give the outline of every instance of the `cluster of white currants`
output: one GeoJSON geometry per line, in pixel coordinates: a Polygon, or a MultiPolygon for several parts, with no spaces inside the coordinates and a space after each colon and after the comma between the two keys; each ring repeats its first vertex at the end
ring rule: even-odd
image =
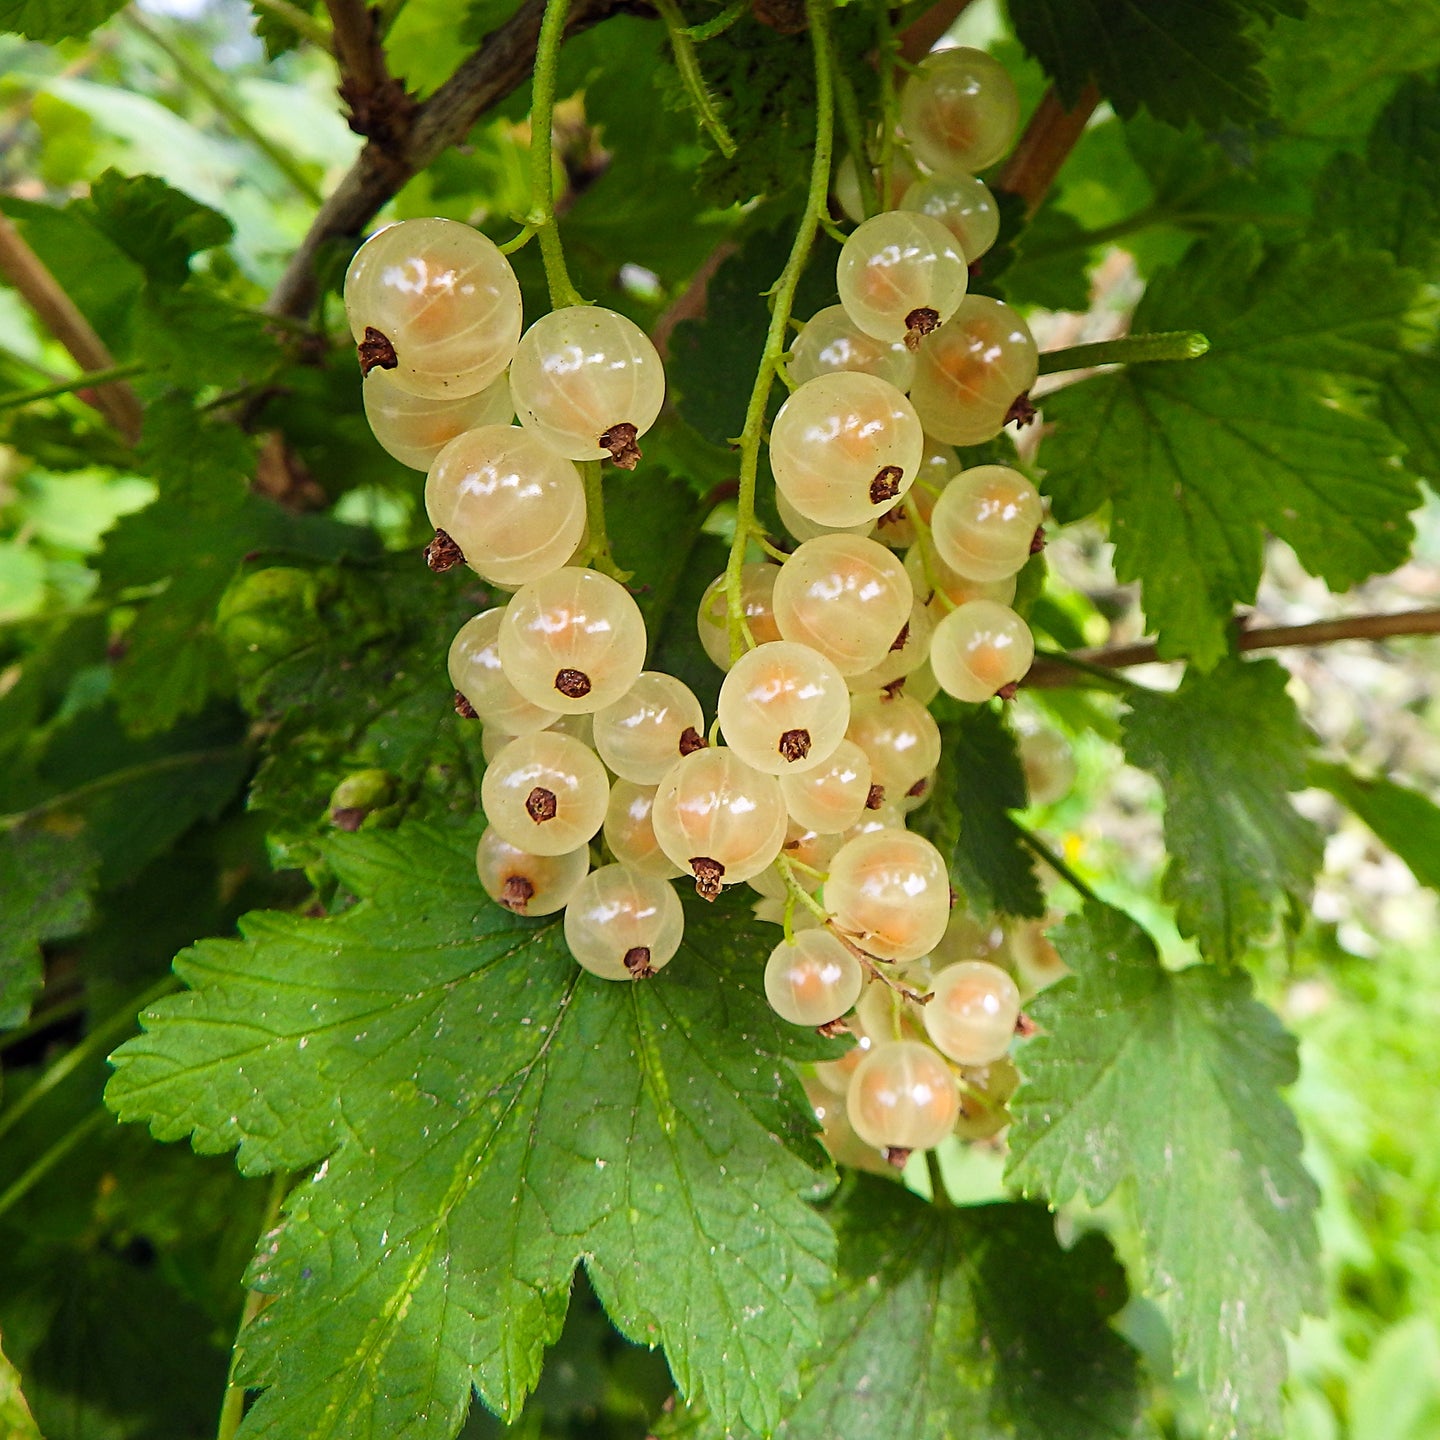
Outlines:
{"type": "Polygon", "coordinates": [[[946,861],[928,840],[906,829],[906,814],[926,800],[940,756],[940,732],[927,707],[939,689],[970,703],[1012,693],[1034,656],[1030,630],[1009,605],[1044,518],[1039,494],[1023,473],[999,464],[962,468],[950,444],[975,444],[997,434],[1036,374],[1035,347],[1021,318],[998,301],[966,295],[969,263],[994,239],[993,202],[971,171],[1003,154],[1015,132],[1015,91],[1002,70],[978,51],[952,51],[928,59],[904,89],[905,134],[934,175],[907,190],[903,208],[861,223],[845,242],[836,274],[841,303],[810,318],[788,358],[792,392],[772,425],[769,454],[782,520],[798,544],[782,565],[758,560],[715,578],[696,620],[702,647],[725,673],[713,728],[692,691],[674,676],[646,669],[647,629],[625,586],[587,564],[587,488],[581,467],[607,458],[631,468],[664,400],[663,365],[646,335],[624,316],[590,305],[558,309],[523,331],[519,288],[505,256],[483,235],[449,220],[411,220],[381,231],[358,250],[346,279],[346,309],[362,360],[367,414],[380,443],[402,463],[426,470],[425,503],[437,534],[426,555],[436,570],[463,563],[511,598],[464,624],[448,652],[458,711],[485,724],[479,878],[492,899],[525,916],[564,912],[565,939],[579,965],[608,981],[649,978],[676,955],[685,923],[672,880],[688,876],[704,899],[746,881],[763,896],[756,913],[785,925],[763,976],[769,1003],[787,1022],[833,1029],[857,1006],[875,1013],[852,1024],[867,1040],[846,1080],[849,1122],[864,1143],[896,1154],[935,1145],[963,1118],[964,1070],[1001,1061],[1019,1018],[1019,991],[1004,969],[972,957],[934,968],[954,924],[946,861]],[[932,993],[910,1028],[898,1009],[919,982],[932,993]],[[608,853],[591,869],[597,835],[608,853]]]}

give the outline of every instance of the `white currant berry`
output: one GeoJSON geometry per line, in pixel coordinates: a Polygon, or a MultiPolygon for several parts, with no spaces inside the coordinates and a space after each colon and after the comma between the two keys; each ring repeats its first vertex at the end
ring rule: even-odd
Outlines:
{"type": "Polygon", "coordinates": [[[784,639],[809,646],[828,658],[843,676],[861,674],[881,663],[897,642],[913,608],[913,587],[902,563],[884,546],[869,538],[835,535],[818,537],[800,545],[778,573],[773,596],[775,621],[784,639]]]}
{"type": "Polygon", "coordinates": [[[838,833],[822,833],[798,824],[792,820],[788,824],[780,855],[772,865],[746,882],[764,896],[783,900],[789,892],[780,868],[782,861],[789,870],[792,881],[806,892],[812,894],[819,890],[830,861],[844,842],[838,833]]]}
{"type": "Polygon", "coordinates": [[[566,908],[564,928],[567,945],[580,967],[602,979],[614,981],[647,979],[670,962],[680,946],[684,928],[683,908],[673,888],[664,880],[636,873],[618,864],[595,869],[582,883],[566,908]]]}
{"type": "Polygon", "coordinates": [[[925,448],[916,481],[906,497],[876,522],[874,538],[895,550],[906,550],[916,543],[918,533],[910,514],[913,506],[923,524],[928,524],[938,496],[950,479],[961,467],[954,449],[926,437],[925,448]]]}
{"type": "Polygon", "coordinates": [[[425,504],[430,523],[450,536],[460,548],[469,567],[494,584],[514,587],[530,582],[563,567],[585,535],[586,507],[583,484],[575,465],[547,450],[535,437],[516,425],[491,425],[463,433],[444,447],[431,466],[425,483],[425,504]]]}
{"type": "Polygon", "coordinates": [[[949,876],[943,857],[925,837],[901,830],[881,830],[847,841],[832,859],[824,890],[824,902],[836,929],[853,939],[862,949],[881,959],[907,961],[925,956],[944,934],[950,910],[949,876]]]}
{"type": "Polygon", "coordinates": [[[985,1065],[1005,1054],[1013,1037],[1020,1008],[1020,995],[1014,981],[1003,969],[984,961],[966,961],[944,967],[931,977],[932,998],[923,1009],[923,1024],[933,1043],[945,1055],[963,1065],[985,1065]]]}
{"type": "Polygon", "coordinates": [[[778,779],[751,767],[726,746],[694,751],[675,765],[659,785],[651,814],[655,835],[666,855],[682,870],[695,876],[697,892],[712,900],[724,885],[745,882],[769,866],[780,852],[785,837],[787,817],[778,779]]]}
{"type": "Polygon", "coordinates": [[[1055,803],[1070,792],[1077,774],[1074,752],[1065,737],[1049,726],[1020,733],[1018,748],[1025,775],[1028,799],[1031,805],[1047,805],[1055,803]]]}
{"type": "Polygon", "coordinates": [[[913,351],[923,339],[952,316],[965,295],[968,284],[968,268],[965,255],[952,233],[939,221],[921,213],[901,210],[884,212],[862,223],[845,240],[837,266],[837,285],[843,310],[860,330],[883,341],[903,343],[913,351]]]}
{"type": "Polygon", "coordinates": [[[419,395],[443,399],[477,394],[497,379],[511,362],[522,325],[521,291],[508,261],[491,240],[468,225],[439,217],[404,221],[382,229],[359,248],[349,266],[344,287],[347,318],[365,370],[385,368],[395,386],[419,395]]]}
{"type": "Polygon", "coordinates": [[[497,608],[482,613],[465,623],[452,641],[447,658],[449,676],[456,691],[466,699],[486,728],[487,740],[492,731],[497,737],[532,733],[546,728],[557,719],[557,711],[532,704],[511,683],[501,662],[499,640],[505,609],[497,608]]]}
{"type": "Polygon", "coordinates": [[[935,52],[924,58],[901,90],[901,125],[917,159],[939,174],[976,174],[1004,156],[1013,141],[1019,124],[1019,99],[1015,84],[1003,66],[986,53],[966,46],[935,52]]]}
{"type": "Polygon", "coordinates": [[[981,599],[960,606],[938,622],[932,641],[930,662],[942,689],[957,699],[973,703],[984,701],[1020,681],[1029,670],[1034,656],[1034,638],[1024,620],[1008,607],[981,599]]]}
{"type": "Polygon", "coordinates": [[[849,720],[849,695],[842,675],[826,657],[809,646],[788,641],[763,644],[743,655],[728,672],[719,692],[718,717],[727,745],[748,764],[773,775],[798,774],[821,765],[844,737],[849,720]]]}
{"type": "Polygon", "coordinates": [[[803,542],[824,535],[840,534],[865,537],[870,535],[875,528],[876,522],[866,521],[854,526],[836,527],[820,525],[800,514],[789,501],[783,492],[777,489],[774,493],[777,512],[785,529],[796,541],[803,542]]]}
{"type": "Polygon", "coordinates": [[[788,367],[790,378],[798,385],[823,375],[841,372],[855,372],[873,375],[904,391],[908,390],[914,375],[916,360],[902,338],[877,338],[855,323],[842,304],[821,309],[807,322],[794,343],[788,367]]]}
{"type": "Polygon", "coordinates": [[[935,548],[944,562],[956,571],[980,581],[1002,580],[1016,574],[1028,560],[1043,517],[1043,506],[1037,490],[1027,477],[1012,468],[1000,465],[981,465],[960,472],[939,496],[930,522],[935,548]]]}
{"type": "MultiPolygon", "coordinates": [[[[773,594],[780,566],[762,562],[746,565],[742,568],[740,582],[742,610],[755,645],[762,644],[782,638],[774,617],[773,594]]],[[[703,594],[697,613],[697,632],[704,652],[719,669],[727,670],[732,666],[725,577],[722,573],[712,581],[703,594]]]]}
{"type": "Polygon", "coordinates": [[[501,837],[518,848],[537,855],[559,855],[585,844],[601,827],[608,803],[609,785],[603,766],[592,750],[571,737],[549,730],[511,740],[487,768],[482,781],[481,799],[488,821],[501,837]]]}
{"type": "Polygon", "coordinates": [[[820,1026],[842,1017],[854,1005],[864,979],[857,959],[835,935],[821,927],[800,932],[792,941],[782,940],[772,951],[764,972],[765,993],[773,1011],[783,1020],[802,1026],[820,1026]]]}
{"type": "Polygon", "coordinates": [[[967,261],[973,263],[991,249],[999,235],[1000,217],[994,198],[987,186],[971,174],[956,172],[950,176],[928,176],[907,188],[900,209],[924,214],[944,225],[960,246],[967,261]]]}
{"type": "Polygon", "coordinates": [[[782,775],[780,782],[789,815],[793,822],[820,833],[838,834],[859,821],[866,810],[872,784],[870,762],[864,751],[850,739],[842,739],[825,762],[805,773],[782,775]]]}
{"type": "Polygon", "coordinates": [[[954,1075],[937,1052],[918,1040],[897,1040],[874,1045],[856,1067],[847,1089],[847,1115],[857,1135],[868,1144],[885,1150],[902,1152],[934,1148],[951,1133],[959,1111],[959,1095],[954,1075]]]}
{"type": "Polygon", "coordinates": [[[927,434],[952,445],[976,445],[993,438],[1003,428],[1013,404],[1030,390],[1038,373],[1038,351],[1027,325],[1017,311],[1000,301],[981,295],[968,295],[948,322],[928,338],[917,358],[916,376],[909,395],[927,434]]]}
{"type": "Polygon", "coordinates": [[[913,603],[908,621],[901,631],[898,640],[877,666],[859,675],[848,677],[847,684],[853,694],[864,694],[889,689],[921,667],[927,660],[935,622],[918,596],[913,603]]]}
{"type": "Polygon", "coordinates": [[[911,579],[916,595],[924,598],[936,623],[953,608],[975,600],[985,600],[1008,606],[1015,597],[1017,586],[1016,574],[992,581],[981,581],[959,573],[946,564],[932,545],[922,541],[911,548],[904,557],[904,568],[911,579]],[[944,599],[930,603],[937,591],[944,599]]]}
{"type": "Polygon", "coordinates": [[[505,671],[517,690],[533,703],[566,714],[592,713],[620,699],[636,682],[644,664],[647,632],[637,604],[621,584],[595,570],[566,566],[520,588],[507,606],[498,642],[505,671]]]}
{"type": "MultiPolygon", "coordinates": [[[[888,186],[883,184],[879,170],[872,173],[876,192],[880,200],[880,210],[899,209],[902,195],[921,176],[901,150],[895,149],[890,157],[888,186]]],[[[851,220],[858,223],[865,219],[859,180],[859,173],[853,154],[847,153],[837,166],[834,175],[834,192],[844,214],[851,220]]]]}
{"type": "Polygon", "coordinates": [[[511,389],[520,421],[558,454],[575,461],[608,459],[632,469],[641,457],[635,441],[651,428],[664,401],[665,385],[662,361],[648,337],[634,322],[611,310],[593,306],[570,306],[543,316],[520,339],[511,368],[511,389]]]}
{"type": "Polygon", "coordinates": [[[397,386],[387,371],[376,366],[364,379],[362,390],[366,417],[378,443],[401,464],[422,471],[428,470],[438,454],[452,440],[467,431],[489,425],[508,425],[514,414],[507,373],[502,375],[474,395],[443,399],[415,395],[397,386]]]}
{"type": "Polygon", "coordinates": [[[941,739],[938,726],[923,703],[909,693],[889,694],[853,695],[847,738],[859,745],[871,762],[873,784],[881,786],[884,803],[904,810],[913,809],[928,798],[929,778],[940,761],[941,739]]]}
{"type": "Polygon", "coordinates": [[[681,756],[706,744],[702,707],[690,689],[676,677],[659,671],[643,671],[623,697],[594,714],[594,743],[602,759],[617,776],[644,785],[655,786],[681,756]]]}
{"type": "Polygon", "coordinates": [[[793,392],[777,414],[771,433],[770,458],[776,484],[799,513],[819,524],[839,528],[875,520],[911,487],[923,453],[925,438],[911,401],[892,385],[871,375],[840,371],[804,383],[793,392]]]}
{"type": "Polygon", "coordinates": [[[683,873],[660,848],[653,829],[652,812],[656,787],[640,785],[625,779],[618,779],[612,784],[603,829],[605,841],[616,861],[637,873],[664,879],[680,877],[683,873]]]}
{"type": "Polygon", "coordinates": [[[483,833],[477,847],[476,863],[479,880],[490,898],[514,913],[525,916],[541,916],[555,913],[567,904],[589,870],[589,850],[584,844],[558,855],[539,855],[522,850],[508,842],[492,826],[483,833]]]}

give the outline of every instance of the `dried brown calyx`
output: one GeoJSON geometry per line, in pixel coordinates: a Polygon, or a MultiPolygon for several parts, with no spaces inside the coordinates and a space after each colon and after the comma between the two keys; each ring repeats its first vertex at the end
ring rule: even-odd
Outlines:
{"type": "Polygon", "coordinates": [[[357,354],[363,378],[377,367],[386,370],[394,370],[398,365],[398,358],[393,344],[384,333],[373,327],[367,325],[362,340],[357,343],[357,354]]]}
{"type": "Polygon", "coordinates": [[[681,734],[678,744],[678,749],[681,756],[686,756],[700,749],[708,748],[708,739],[698,732],[695,727],[689,726],[681,734]]]}
{"type": "Polygon", "coordinates": [[[926,793],[929,783],[928,778],[922,778],[909,788],[906,793],[908,798],[917,798],[921,797],[926,793]]]}
{"type": "Polygon", "coordinates": [[[1044,525],[1038,526],[1030,542],[1029,553],[1033,555],[1040,553],[1045,549],[1046,543],[1044,525]]]}
{"type": "Polygon", "coordinates": [[[940,321],[939,313],[930,307],[920,307],[913,310],[905,317],[907,330],[903,341],[909,350],[917,350],[923,338],[938,328],[940,321]]]}
{"type": "Polygon", "coordinates": [[[598,439],[597,444],[608,453],[611,459],[618,467],[630,470],[635,469],[643,455],[637,443],[638,433],[636,426],[628,422],[622,422],[607,429],[598,439]]]}
{"type": "Polygon", "coordinates": [[[910,1148],[900,1147],[885,1147],[882,1151],[883,1157],[888,1164],[898,1170],[903,1169],[912,1151],[910,1148]]]}
{"type": "Polygon", "coordinates": [[[1012,681],[1001,687],[995,694],[1004,701],[1013,701],[1018,691],[1019,685],[1019,681],[1012,681]]]}
{"type": "Polygon", "coordinates": [[[889,648],[890,652],[895,652],[903,649],[908,639],[910,628],[908,620],[902,627],[889,648]]]}
{"type": "Polygon", "coordinates": [[[561,694],[570,699],[580,699],[589,694],[592,687],[590,679],[582,670],[566,667],[557,672],[554,682],[554,688],[561,694]]]}
{"type": "Polygon", "coordinates": [[[502,887],[499,899],[501,904],[510,911],[522,915],[526,914],[529,901],[534,897],[535,889],[531,881],[523,875],[514,874],[507,877],[502,887]]]}
{"type": "Polygon", "coordinates": [[[1004,423],[1008,424],[1013,422],[1022,428],[1030,424],[1035,420],[1038,413],[1027,392],[1017,397],[1007,410],[1004,423]]]}
{"type": "Polygon", "coordinates": [[[723,887],[722,883],[725,867],[720,862],[708,857],[695,857],[689,862],[696,881],[696,892],[702,898],[708,901],[714,901],[719,895],[723,887]]]}
{"type": "Polygon", "coordinates": [[[1039,1028],[1035,1021],[1022,1010],[1017,1016],[1015,1027],[1015,1034],[1022,1038],[1028,1038],[1038,1033],[1039,1028]]]}
{"type": "Polygon", "coordinates": [[[839,1017],[816,1027],[817,1033],[826,1038],[836,1038],[843,1034],[850,1033],[843,1017],[839,1017]]]}
{"type": "Polygon", "coordinates": [[[454,695],[454,709],[456,714],[462,718],[469,720],[478,718],[478,713],[462,692],[455,690],[454,695]]]}
{"type": "Polygon", "coordinates": [[[811,737],[808,729],[797,728],[786,731],[781,735],[778,746],[779,752],[783,758],[792,763],[807,758],[811,748],[811,737]]]}
{"type": "Polygon", "coordinates": [[[892,700],[902,693],[907,677],[900,677],[882,686],[882,692],[886,700],[892,700]]]}
{"type": "Polygon", "coordinates": [[[872,784],[868,791],[865,808],[872,810],[878,810],[883,805],[885,797],[885,790],[883,785],[877,784],[872,784]]]}
{"type": "Polygon", "coordinates": [[[333,825],[343,832],[352,833],[360,828],[368,812],[364,807],[341,807],[331,811],[330,819],[333,825]]]}
{"type": "Polygon", "coordinates": [[[535,823],[542,824],[554,818],[559,810],[555,793],[541,786],[535,786],[527,797],[525,803],[526,812],[535,823]]]}
{"type": "Polygon", "coordinates": [[[890,465],[880,469],[870,483],[869,496],[870,504],[881,504],[893,499],[898,495],[904,471],[898,466],[890,465]]]}
{"type": "Polygon", "coordinates": [[[651,964],[651,950],[645,946],[637,946],[629,949],[623,958],[623,965],[635,980],[652,978],[657,972],[651,964]]]}
{"type": "Polygon", "coordinates": [[[461,548],[447,532],[437,529],[433,538],[425,548],[423,554],[427,565],[435,574],[443,573],[463,563],[465,558],[461,548]]]}

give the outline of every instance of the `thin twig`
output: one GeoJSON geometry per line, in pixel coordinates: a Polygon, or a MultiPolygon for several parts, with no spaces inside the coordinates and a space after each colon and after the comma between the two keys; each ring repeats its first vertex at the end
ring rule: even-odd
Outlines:
{"type": "Polygon", "coordinates": [[[141,373],[146,368],[141,362],[129,362],[104,371],[92,372],[32,389],[0,395],[0,412],[106,385],[141,373]]]}
{"type": "Polygon", "coordinates": [[[333,28],[333,50],[340,72],[339,94],[347,106],[349,127],[385,152],[401,155],[416,109],[416,102],[389,71],[383,48],[379,9],[367,8],[363,0],[325,0],[333,28]]]}
{"type": "Polygon", "coordinates": [[[1045,94],[998,178],[994,188],[1016,194],[1024,200],[1028,217],[1036,212],[1068,155],[1078,141],[1100,99],[1099,88],[1091,84],[1086,86],[1074,108],[1066,109],[1053,85],[1045,94]]]}
{"type": "Polygon", "coordinates": [[[969,4],[971,0],[942,0],[904,30],[900,36],[900,54],[903,59],[913,63],[923,58],[946,33],[969,4]]]}
{"type": "MultiPolygon", "coordinates": [[[[1346,640],[1378,641],[1389,638],[1440,634],[1440,608],[1384,614],[1369,614],[1293,626],[1244,629],[1244,618],[1237,620],[1236,647],[1241,651],[1323,645],[1346,640]]],[[[1154,642],[1144,642],[1075,652],[1065,660],[1037,660],[1022,683],[1029,688],[1061,688],[1076,683],[1077,668],[1068,662],[1075,661],[1085,668],[1113,669],[1155,663],[1181,663],[1184,657],[1161,657],[1154,642]]]]}
{"type": "MultiPolygon", "coordinates": [[[[103,372],[115,369],[116,362],[93,328],[7,216],[0,212],[0,273],[4,274],[48,330],[85,372],[103,372]]],[[[119,380],[96,388],[95,402],[129,445],[138,442],[142,421],[142,409],[129,385],[119,380]]]]}

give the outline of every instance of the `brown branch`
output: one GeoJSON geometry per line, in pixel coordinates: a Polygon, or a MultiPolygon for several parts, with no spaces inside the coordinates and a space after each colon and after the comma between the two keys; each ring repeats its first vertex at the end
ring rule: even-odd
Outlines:
{"type": "Polygon", "coordinates": [[[363,0],[326,0],[333,28],[332,45],[341,76],[339,92],[349,111],[347,122],[350,128],[389,153],[401,152],[416,110],[416,103],[389,71],[381,41],[379,9],[367,8],[363,0]]]}
{"type": "MultiPolygon", "coordinates": [[[[115,360],[93,328],[7,216],[0,212],[0,270],[30,306],[48,331],[61,343],[84,372],[103,372],[115,368],[115,360]]],[[[131,387],[120,380],[94,387],[95,403],[130,445],[139,441],[143,413],[131,387]]]]}
{"type": "Polygon", "coordinates": [[[914,63],[923,58],[946,33],[971,0],[941,0],[902,32],[900,39],[900,55],[908,62],[914,63]]]}
{"type": "Polygon", "coordinates": [[[1018,195],[1025,201],[1027,218],[1036,212],[1068,155],[1078,141],[1100,99],[1100,92],[1094,84],[1088,84],[1073,109],[1066,110],[1052,84],[1034,112],[1020,139],[997,179],[995,188],[1018,195]]]}
{"type": "MultiPolygon", "coordinates": [[[[1361,615],[1301,625],[1245,629],[1243,618],[1236,621],[1236,645],[1240,651],[1322,645],[1352,639],[1375,641],[1394,637],[1440,634],[1440,608],[1396,613],[1361,615]]],[[[1153,641],[1073,652],[1073,659],[1082,665],[1109,669],[1163,662],[1153,641]]],[[[1059,688],[1083,682],[1083,672],[1059,660],[1042,659],[1036,662],[1022,683],[1028,688],[1059,688]]]]}
{"type": "MultiPolygon", "coordinates": [[[[450,146],[462,140],[481,115],[520,86],[531,74],[544,6],[543,0],[526,0],[513,16],[482,43],[434,94],[417,108],[403,141],[392,154],[372,139],[322,206],[271,297],[267,308],[274,314],[301,317],[312,307],[316,292],[315,261],[325,243],[341,237],[355,237],[412,176],[422,170],[450,146]]],[[[568,37],[622,11],[654,15],[631,0],[573,0],[565,31],[568,37]]]]}

